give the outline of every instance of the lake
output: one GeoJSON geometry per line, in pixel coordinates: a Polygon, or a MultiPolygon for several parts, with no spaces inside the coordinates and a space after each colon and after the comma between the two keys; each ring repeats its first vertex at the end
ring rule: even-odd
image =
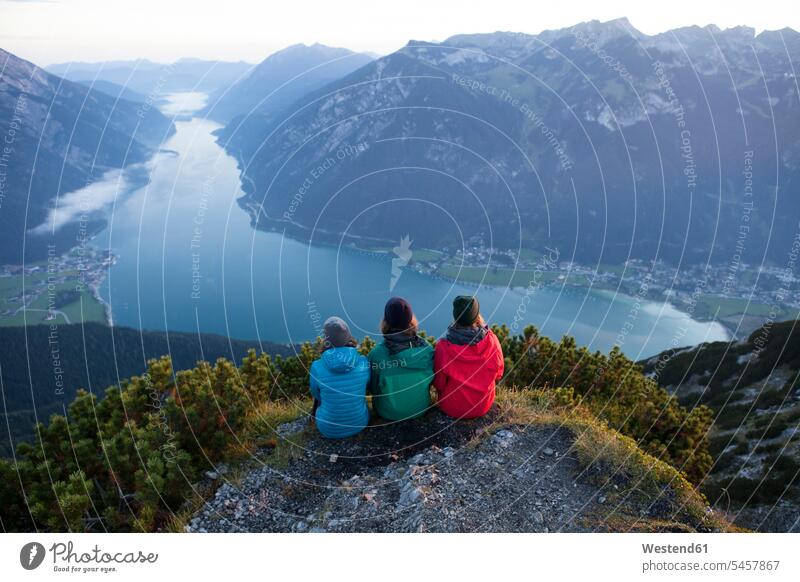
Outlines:
{"type": "MultiPolygon", "coordinates": [[[[355,335],[376,334],[384,303],[390,295],[404,296],[412,303],[422,328],[434,335],[442,334],[450,320],[452,298],[459,294],[477,294],[489,323],[535,324],[545,334],[555,338],[569,333],[580,343],[606,352],[617,342],[625,353],[636,360],[673,346],[728,339],[728,334],[720,324],[696,321],[667,303],[649,302],[618,294],[577,287],[543,287],[532,290],[466,286],[403,269],[391,293],[391,259],[353,250],[305,244],[276,233],[252,229],[249,216],[236,202],[242,194],[236,161],[217,145],[212,133],[219,125],[190,115],[204,103],[202,94],[172,94],[164,111],[176,117],[176,132],[146,166],[150,183],[136,188],[115,172],[107,178],[117,194],[107,206],[108,226],[92,243],[113,252],[119,259],[110,269],[101,293],[110,305],[115,324],[139,328],[217,333],[233,337],[278,342],[298,342],[316,337],[325,317],[338,314],[349,322],[355,335]]],[[[101,185],[93,185],[94,191],[106,191],[101,185]]]]}

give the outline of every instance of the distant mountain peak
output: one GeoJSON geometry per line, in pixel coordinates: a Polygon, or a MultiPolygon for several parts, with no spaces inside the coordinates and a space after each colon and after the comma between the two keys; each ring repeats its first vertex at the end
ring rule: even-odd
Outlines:
{"type": "Polygon", "coordinates": [[[234,84],[221,88],[212,95],[204,113],[213,119],[226,122],[240,115],[249,115],[257,110],[261,113],[290,105],[303,95],[352,72],[373,60],[370,56],[339,47],[333,47],[318,43],[310,45],[297,43],[269,55],[234,84]]]}
{"type": "Polygon", "coordinates": [[[562,30],[570,30],[583,28],[599,32],[615,31],[628,33],[632,31],[639,34],[643,34],[631,24],[627,17],[622,17],[605,21],[601,21],[596,19],[590,20],[562,30]]]}
{"type": "Polygon", "coordinates": [[[644,38],[647,36],[632,25],[626,16],[606,21],[593,20],[580,23],[573,26],[561,29],[545,31],[538,36],[545,40],[551,40],[567,35],[577,36],[579,34],[587,35],[600,45],[622,37],[644,38]]]}

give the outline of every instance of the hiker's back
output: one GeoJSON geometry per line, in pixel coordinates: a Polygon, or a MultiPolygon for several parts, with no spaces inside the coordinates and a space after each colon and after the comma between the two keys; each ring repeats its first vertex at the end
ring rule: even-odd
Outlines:
{"type": "Polygon", "coordinates": [[[341,438],[354,435],[361,431],[369,423],[369,413],[366,403],[366,391],[370,376],[369,364],[366,358],[353,347],[340,347],[327,350],[311,365],[311,384],[317,393],[320,403],[315,415],[317,426],[323,435],[332,438],[341,438]]]}
{"type": "Polygon", "coordinates": [[[391,354],[384,344],[377,345],[368,356],[372,375],[370,383],[370,391],[373,396],[372,401],[375,412],[380,416],[388,420],[404,420],[421,415],[430,405],[430,386],[433,380],[433,350],[426,341],[423,346],[413,347],[391,354]]]}

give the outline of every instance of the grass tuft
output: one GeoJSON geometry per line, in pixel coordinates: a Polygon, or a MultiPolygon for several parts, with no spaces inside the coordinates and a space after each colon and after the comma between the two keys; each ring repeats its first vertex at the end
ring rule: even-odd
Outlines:
{"type": "MultiPolygon", "coordinates": [[[[612,496],[621,499],[625,497],[648,499],[656,498],[668,500],[670,505],[699,525],[715,531],[730,531],[734,526],[709,510],[707,500],[678,470],[642,450],[634,440],[610,428],[573,399],[571,391],[563,389],[509,388],[497,391],[497,402],[506,425],[520,425],[557,426],[569,430],[575,438],[571,450],[584,470],[587,479],[599,487],[616,486],[612,496]]],[[[666,523],[655,523],[654,517],[638,519],[638,529],[652,527],[653,531],[669,531],[666,523]]]]}

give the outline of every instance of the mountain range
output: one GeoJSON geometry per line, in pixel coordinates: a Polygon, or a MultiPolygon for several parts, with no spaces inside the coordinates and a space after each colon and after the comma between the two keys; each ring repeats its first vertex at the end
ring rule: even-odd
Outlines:
{"type": "Polygon", "coordinates": [[[31,63],[0,49],[0,132],[4,137],[1,164],[2,177],[0,195],[0,263],[22,263],[24,248],[27,260],[41,259],[47,255],[50,243],[62,251],[76,245],[76,237],[99,227],[97,217],[88,217],[84,224],[68,224],[50,236],[31,234],[30,230],[42,224],[59,196],[88,185],[110,170],[145,161],[174,129],[173,123],[153,106],[115,98],[103,92],[53,75],[31,63]]]}
{"type": "Polygon", "coordinates": [[[143,59],[124,61],[110,61],[93,63],[77,62],[66,62],[47,66],[46,70],[55,75],[77,82],[104,81],[114,83],[145,95],[155,93],[161,96],[169,92],[188,91],[210,92],[222,87],[230,86],[246,75],[252,67],[250,63],[242,62],[213,61],[190,58],[185,58],[172,63],[158,63],[143,59]]]}
{"type": "Polygon", "coordinates": [[[305,96],[280,111],[252,111],[246,119],[233,121],[219,133],[221,143],[239,159],[247,196],[242,202],[259,228],[282,229],[307,240],[356,240],[384,247],[408,235],[418,246],[459,248],[467,240],[507,249],[558,247],[561,255],[582,261],[619,263],[629,258],[660,259],[673,263],[745,261],[785,263],[800,217],[800,201],[796,195],[800,164],[800,98],[793,65],[800,57],[800,34],[790,29],[755,34],[752,28],[687,27],[648,37],[623,19],[603,23],[594,21],[536,35],[503,32],[455,36],[440,43],[414,41],[305,96]]]}
{"type": "MultiPolygon", "coordinates": [[[[53,65],[45,70],[0,49],[0,264],[44,259],[54,244],[60,253],[104,225],[101,212],[80,224],[66,224],[48,236],[37,233],[62,195],[92,183],[111,171],[144,163],[175,129],[156,106],[171,91],[199,91],[210,95],[202,114],[225,125],[216,133],[223,147],[239,161],[245,197],[240,202],[259,229],[286,229],[291,235],[315,242],[358,241],[378,248],[413,240],[415,246],[451,250],[478,243],[503,249],[558,249],[560,256],[582,262],[618,263],[630,259],[661,259],[670,263],[749,262],[793,266],[800,246],[800,87],[795,73],[800,34],[790,29],[758,33],[745,27],[721,30],[713,26],[678,29],[652,36],[637,31],[625,20],[591,22],[535,35],[503,32],[455,36],[439,43],[411,40],[406,47],[381,58],[316,44],[291,46],[256,65],[186,59],[167,65],[144,60],[53,65]]],[[[795,322],[768,323],[743,340],[671,350],[639,363],[644,372],[670,393],[664,399],[687,410],[709,412],[700,442],[682,434],[655,442],[660,423],[674,421],[666,405],[654,424],[642,423],[648,437],[627,443],[655,455],[678,443],[688,451],[705,450],[708,435],[712,470],[702,478],[701,489],[715,507],[736,523],[758,530],[796,531],[800,522],[800,336],[795,322]]],[[[64,410],[79,389],[130,384],[123,378],[145,372],[147,359],[171,353],[175,370],[227,356],[237,364],[250,347],[290,357],[297,347],[235,340],[218,336],[143,331],[97,324],[58,325],[59,359],[64,365],[63,377],[54,368],[50,327],[1,328],[3,415],[10,439],[0,447],[1,454],[10,454],[14,443],[32,439],[34,421],[64,410]]],[[[559,443],[538,455],[539,434],[527,441],[522,418],[487,445],[490,453],[535,452],[541,469],[580,443],[552,428],[546,436],[559,443]],[[508,447],[513,440],[530,448],[508,447]]],[[[525,400],[525,405],[563,398],[579,409],[572,389],[532,388],[536,373],[517,382],[530,395],[513,390],[500,398],[525,400]]],[[[279,361],[297,393],[307,394],[305,356],[279,361]]],[[[543,497],[555,514],[568,510],[572,473],[543,497]]],[[[712,514],[692,491],[692,508],[700,513],[677,523],[689,529],[708,527],[702,521],[712,514]]],[[[536,362],[542,342],[517,339],[519,361],[536,362]]],[[[435,466],[443,450],[430,448],[422,456],[436,461],[392,467],[403,478],[412,467],[435,466]]],[[[631,519],[656,505],[660,492],[631,507],[631,519]]],[[[389,465],[365,473],[358,468],[364,487],[379,481],[389,465]]],[[[586,396],[596,390],[585,378],[597,378],[592,367],[574,383],[586,396]]],[[[352,506],[353,498],[325,497],[322,503],[305,507],[352,506]]],[[[658,521],[682,511],[681,502],[648,516],[658,521]]],[[[558,365],[569,377],[590,353],[558,365]]],[[[588,499],[615,495],[611,488],[585,489],[588,499]]],[[[478,479],[506,479],[507,471],[490,471],[478,479]]],[[[479,450],[469,467],[485,466],[479,450]]],[[[259,378],[275,385],[270,367],[259,378]]],[[[437,524],[434,511],[419,518],[437,524]]],[[[309,524],[280,524],[298,531],[309,524]]],[[[411,493],[391,490],[391,500],[411,493]]],[[[265,474],[247,473],[246,484],[265,474]]],[[[505,400],[513,412],[522,401],[505,400]]],[[[401,527],[418,528],[417,517],[401,527]]],[[[593,430],[609,430],[602,419],[593,430]]]]}
{"type": "MultiPolygon", "coordinates": [[[[148,96],[144,94],[124,86],[108,81],[97,79],[99,80],[89,80],[79,81],[79,83],[92,89],[100,91],[112,97],[140,103],[144,103],[148,102],[148,96]]],[[[156,98],[153,103],[160,102],[156,98]]]]}

